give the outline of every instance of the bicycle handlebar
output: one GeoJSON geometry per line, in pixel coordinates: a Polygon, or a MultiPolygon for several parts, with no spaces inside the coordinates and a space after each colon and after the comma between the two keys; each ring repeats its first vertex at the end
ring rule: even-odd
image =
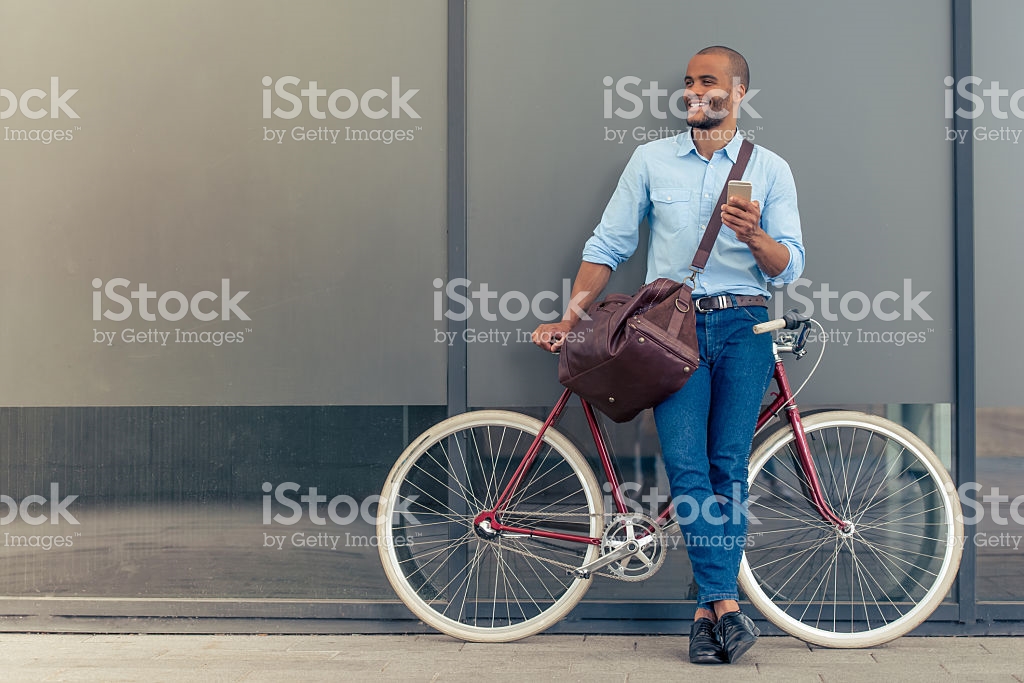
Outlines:
{"type": "Polygon", "coordinates": [[[753,330],[755,334],[761,334],[785,328],[787,324],[785,320],[780,318],[781,319],[776,319],[753,326],[753,330]]]}
{"type": "Polygon", "coordinates": [[[754,334],[760,334],[777,330],[784,329],[796,330],[810,321],[809,317],[794,310],[788,312],[781,318],[758,324],[753,327],[754,334]]]}

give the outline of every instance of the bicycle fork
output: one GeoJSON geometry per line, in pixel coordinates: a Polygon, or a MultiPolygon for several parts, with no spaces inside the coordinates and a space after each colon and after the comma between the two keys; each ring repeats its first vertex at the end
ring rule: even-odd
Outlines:
{"type": "Polygon", "coordinates": [[[810,452],[797,405],[793,400],[793,394],[785,372],[784,365],[776,348],[774,376],[779,390],[770,406],[764,410],[758,420],[755,431],[760,431],[769,420],[777,415],[780,410],[785,409],[787,419],[793,431],[797,454],[797,458],[810,501],[824,521],[836,527],[841,533],[846,534],[851,531],[852,523],[839,517],[824,498],[819,478],[810,452]]]}

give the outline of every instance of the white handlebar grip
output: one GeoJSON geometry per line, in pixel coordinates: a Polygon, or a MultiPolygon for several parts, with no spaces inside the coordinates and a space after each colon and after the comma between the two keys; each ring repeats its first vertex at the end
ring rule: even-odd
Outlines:
{"type": "Polygon", "coordinates": [[[779,318],[781,319],[776,319],[763,323],[758,324],[753,327],[754,334],[760,334],[784,328],[786,327],[786,320],[779,318]]]}

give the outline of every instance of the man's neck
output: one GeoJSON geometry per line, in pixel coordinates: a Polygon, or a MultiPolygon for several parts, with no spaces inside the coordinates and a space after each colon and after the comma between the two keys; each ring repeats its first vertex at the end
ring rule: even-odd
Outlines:
{"type": "Polygon", "coordinates": [[[733,139],[737,132],[735,126],[729,127],[724,125],[717,128],[711,129],[690,129],[691,138],[698,153],[706,159],[710,159],[715,152],[727,146],[733,139]]]}

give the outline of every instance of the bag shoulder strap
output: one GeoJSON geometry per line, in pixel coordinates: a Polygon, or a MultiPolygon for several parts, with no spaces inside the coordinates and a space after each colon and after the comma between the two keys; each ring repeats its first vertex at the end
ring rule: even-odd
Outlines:
{"type": "Polygon", "coordinates": [[[737,160],[733,165],[705,231],[691,265],[691,270],[697,273],[702,272],[706,265],[721,228],[721,211],[720,207],[728,201],[728,187],[729,181],[741,179],[751,155],[754,145],[748,140],[744,139],[741,145],[737,160]]]}

